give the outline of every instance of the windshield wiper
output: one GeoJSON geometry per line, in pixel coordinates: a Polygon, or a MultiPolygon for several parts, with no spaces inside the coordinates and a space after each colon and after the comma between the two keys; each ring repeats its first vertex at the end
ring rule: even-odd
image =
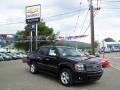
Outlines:
{"type": "Polygon", "coordinates": [[[71,55],[64,55],[67,56],[73,56],[71,55]]]}
{"type": "Polygon", "coordinates": [[[80,55],[64,55],[67,56],[76,57],[80,57],[80,55]]]}
{"type": "Polygon", "coordinates": [[[71,55],[75,57],[80,57],[82,55],[71,55]]]}

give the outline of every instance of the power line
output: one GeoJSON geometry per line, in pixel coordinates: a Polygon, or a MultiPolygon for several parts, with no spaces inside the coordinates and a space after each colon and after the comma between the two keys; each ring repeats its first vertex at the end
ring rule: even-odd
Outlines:
{"type": "MultiPolygon", "coordinates": [[[[44,19],[48,19],[58,17],[60,18],[60,16],[71,15],[77,14],[74,12],[78,12],[77,13],[82,10],[84,9],[78,9],[70,12],[67,12],[60,14],[55,15],[44,18],[44,19]]],[[[26,23],[22,21],[22,22],[9,23],[0,23],[0,25],[8,25],[15,24],[19,24],[22,23],[20,24],[24,23],[26,23]]]]}
{"type": "Polygon", "coordinates": [[[99,3],[98,0],[97,1],[97,9],[99,7],[99,3]]]}
{"type": "MultiPolygon", "coordinates": [[[[78,15],[75,25],[75,31],[74,29],[73,34],[75,32],[77,28],[80,15],[78,15]]],[[[82,4],[82,0],[80,2],[80,8],[82,4]]]]}
{"type": "Polygon", "coordinates": [[[85,22],[86,22],[89,10],[88,10],[86,14],[83,22],[82,25],[80,32],[81,33],[85,24],[85,22]]]}
{"type": "Polygon", "coordinates": [[[90,22],[89,24],[85,30],[83,34],[80,35],[85,35],[85,34],[89,28],[90,26],[90,22]]]}
{"type": "Polygon", "coordinates": [[[77,19],[75,26],[75,28],[74,33],[77,28],[78,22],[80,16],[78,16],[77,19]]]}
{"type": "MultiPolygon", "coordinates": [[[[82,32],[84,33],[80,35],[85,35],[85,34],[89,28],[90,27],[90,23],[89,23],[84,32],[82,32]]],[[[95,16],[99,13],[96,11],[98,11],[97,9],[94,13],[94,17],[95,16]]]]}
{"type": "Polygon", "coordinates": [[[101,8],[102,2],[102,0],[99,0],[99,8],[101,8]]]}
{"type": "Polygon", "coordinates": [[[18,24],[22,24],[26,22],[16,22],[14,23],[8,23],[0,24],[1,25],[7,25],[18,24]]]}
{"type": "Polygon", "coordinates": [[[99,4],[99,6],[97,8],[101,9],[101,1],[103,0],[98,0],[99,4]]]}
{"type": "Polygon", "coordinates": [[[45,18],[47,19],[43,18],[45,22],[46,21],[53,21],[60,20],[65,18],[72,17],[79,14],[79,12],[75,12],[75,13],[68,14],[57,17],[49,18],[45,18]]]}
{"type": "Polygon", "coordinates": [[[59,14],[47,17],[44,18],[49,18],[61,16],[73,13],[77,12],[82,10],[83,9],[79,9],[72,11],[59,14]]]}
{"type": "Polygon", "coordinates": [[[120,2],[120,0],[100,0],[103,2],[120,2]]]}
{"type": "Polygon", "coordinates": [[[111,6],[113,7],[109,6],[111,7],[100,7],[103,9],[120,9],[119,7],[114,7],[112,6],[117,6],[114,4],[119,4],[120,2],[120,0],[100,0],[100,4],[103,3],[107,3],[108,6],[108,3],[113,5],[111,6]]]}
{"type": "MultiPolygon", "coordinates": [[[[101,1],[103,0],[97,0],[97,9],[95,9],[93,17],[94,15],[94,17],[99,13],[96,11],[100,10],[101,6],[101,1]]],[[[90,22],[83,33],[84,36],[85,34],[89,28],[90,26],[90,22]]]]}
{"type": "MultiPolygon", "coordinates": [[[[65,12],[65,13],[55,15],[47,17],[42,17],[44,18],[56,17],[54,16],[58,17],[56,16],[59,15],[58,16],[63,14],[63,15],[67,13],[68,15],[70,13],[79,11],[80,9],[76,8],[73,9],[69,12],[65,12]]],[[[22,17],[14,17],[6,18],[0,17],[1,18],[6,20],[9,19],[25,19],[25,15],[24,17],[20,16],[22,17]]],[[[2,22],[0,22],[0,23],[4,23],[2,22]]],[[[84,7],[83,9],[85,9],[84,7]]],[[[81,9],[82,10],[82,7],[81,9]]]]}
{"type": "MultiPolygon", "coordinates": [[[[89,28],[90,26],[90,22],[87,27],[82,35],[86,35],[85,34],[89,28]]],[[[95,12],[94,15],[95,17],[97,14],[97,12],[95,12]]]]}
{"type": "Polygon", "coordinates": [[[113,8],[115,7],[102,7],[102,9],[114,9],[119,10],[120,8],[115,8],[117,7],[113,8]]]}
{"type": "MultiPolygon", "coordinates": [[[[101,0],[97,0],[97,7],[95,13],[94,11],[94,16],[96,16],[98,10],[100,10],[101,6],[101,0]]],[[[83,22],[83,23],[80,33],[81,33],[84,27],[87,17],[89,10],[88,11],[83,22]]],[[[90,26],[90,22],[89,24],[85,30],[83,34],[84,35],[86,33],[90,26]]]]}

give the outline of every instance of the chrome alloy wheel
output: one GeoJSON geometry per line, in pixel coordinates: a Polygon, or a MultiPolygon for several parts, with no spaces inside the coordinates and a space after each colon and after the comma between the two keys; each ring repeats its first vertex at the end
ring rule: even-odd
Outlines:
{"type": "Polygon", "coordinates": [[[61,82],[66,85],[68,84],[70,80],[69,73],[67,72],[62,72],[61,75],[60,79],[61,77],[61,82]]]}
{"type": "Polygon", "coordinates": [[[33,74],[35,72],[35,68],[34,64],[31,64],[30,70],[33,74]]]}

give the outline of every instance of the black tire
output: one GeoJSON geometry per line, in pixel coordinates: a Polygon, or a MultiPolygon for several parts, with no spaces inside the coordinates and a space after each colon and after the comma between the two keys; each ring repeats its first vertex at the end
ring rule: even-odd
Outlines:
{"type": "Polygon", "coordinates": [[[62,69],[60,73],[60,81],[64,86],[72,86],[73,85],[73,77],[72,77],[72,73],[70,69],[67,68],[62,69]],[[66,74],[66,75],[65,74],[66,74]],[[64,75],[65,75],[65,76],[64,75]]]}
{"type": "Polygon", "coordinates": [[[37,64],[35,62],[31,62],[30,67],[30,72],[33,74],[37,74],[38,72],[37,64]]]}

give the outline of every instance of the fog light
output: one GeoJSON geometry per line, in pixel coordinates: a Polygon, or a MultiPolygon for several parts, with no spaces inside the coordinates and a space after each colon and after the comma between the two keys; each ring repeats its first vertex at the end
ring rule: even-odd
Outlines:
{"type": "Polygon", "coordinates": [[[82,77],[79,77],[79,81],[81,78],[82,77]]]}

